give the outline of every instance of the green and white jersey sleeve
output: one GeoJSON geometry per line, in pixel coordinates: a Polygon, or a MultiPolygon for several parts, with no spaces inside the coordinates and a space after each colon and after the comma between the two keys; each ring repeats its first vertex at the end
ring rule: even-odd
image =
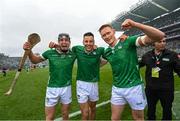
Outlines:
{"type": "Polygon", "coordinates": [[[50,76],[49,78],[48,87],[63,87],[71,85],[72,79],[72,70],[74,62],[76,58],[75,54],[71,51],[69,51],[69,52],[65,54],[66,53],[58,53],[57,50],[53,49],[45,51],[42,55],[44,57],[42,58],[48,59],[49,63],[49,76],[50,76]]]}
{"type": "Polygon", "coordinates": [[[138,62],[137,54],[136,49],[136,42],[137,36],[130,36],[123,42],[119,41],[113,48],[109,47],[106,49],[104,54],[103,57],[104,58],[111,64],[113,75],[113,85],[120,88],[126,88],[138,85],[142,83],[142,81],[140,77],[138,62]]]}
{"type": "Polygon", "coordinates": [[[76,54],[77,58],[77,64],[78,68],[77,69],[77,78],[75,79],[88,82],[95,82],[99,81],[100,62],[100,59],[103,53],[104,53],[104,49],[103,47],[99,47],[93,51],[89,53],[86,52],[84,46],[77,46],[73,47],[73,52],[76,54]]]}

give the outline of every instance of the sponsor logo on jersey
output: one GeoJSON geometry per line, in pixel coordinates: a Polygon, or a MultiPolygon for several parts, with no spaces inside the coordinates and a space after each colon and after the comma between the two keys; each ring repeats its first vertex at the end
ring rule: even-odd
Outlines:
{"type": "Polygon", "coordinates": [[[93,52],[93,55],[96,55],[96,52],[93,52]]]}
{"type": "Polygon", "coordinates": [[[50,55],[53,57],[59,57],[59,55],[53,54],[55,55],[50,55]]]}
{"type": "Polygon", "coordinates": [[[119,47],[118,45],[118,49],[122,49],[122,48],[121,44],[119,47]]]}
{"type": "Polygon", "coordinates": [[[61,55],[61,58],[65,58],[65,55],[61,55]]]}

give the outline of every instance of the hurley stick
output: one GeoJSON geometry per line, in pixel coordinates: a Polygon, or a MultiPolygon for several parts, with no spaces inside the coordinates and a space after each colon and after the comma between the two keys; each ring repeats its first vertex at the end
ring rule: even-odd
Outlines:
{"type": "Polygon", "coordinates": [[[36,44],[40,42],[40,37],[37,33],[33,33],[29,35],[28,38],[28,42],[30,42],[31,46],[32,47],[28,50],[25,50],[25,51],[22,58],[21,59],[19,64],[18,69],[14,78],[11,84],[9,90],[4,94],[6,95],[10,95],[12,92],[14,88],[20,73],[22,69],[26,59],[31,50],[36,44]]]}

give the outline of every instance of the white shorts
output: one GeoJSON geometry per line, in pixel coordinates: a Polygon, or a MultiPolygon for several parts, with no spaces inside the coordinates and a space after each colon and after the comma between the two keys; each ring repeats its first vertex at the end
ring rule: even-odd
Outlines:
{"type": "Polygon", "coordinates": [[[86,103],[88,100],[94,102],[99,100],[98,87],[98,82],[88,82],[77,80],[77,81],[76,85],[77,84],[76,88],[77,94],[77,98],[79,103],[86,103]]]}
{"type": "Polygon", "coordinates": [[[112,88],[111,103],[114,105],[126,105],[124,104],[128,103],[132,109],[137,110],[142,110],[146,107],[147,103],[143,85],[138,85],[133,87],[127,88],[120,88],[113,86],[112,88]]]}
{"type": "Polygon", "coordinates": [[[46,91],[45,104],[46,107],[52,107],[54,106],[59,102],[63,104],[67,104],[71,103],[72,99],[71,86],[67,86],[65,87],[58,88],[54,87],[56,88],[51,87],[47,87],[46,91]]]}

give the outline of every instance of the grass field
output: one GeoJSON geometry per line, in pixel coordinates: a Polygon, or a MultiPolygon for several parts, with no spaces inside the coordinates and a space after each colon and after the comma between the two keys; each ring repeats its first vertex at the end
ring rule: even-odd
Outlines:
{"type": "MultiPolygon", "coordinates": [[[[1,73],[0,78],[0,120],[42,120],[45,118],[44,111],[44,101],[45,93],[48,77],[48,68],[44,68],[42,69],[36,69],[30,72],[23,71],[20,75],[20,76],[16,85],[16,87],[12,95],[10,96],[5,96],[3,95],[8,89],[11,82],[15,75],[15,71],[9,71],[6,77],[3,77],[1,73]]],[[[112,82],[112,77],[110,65],[107,65],[101,68],[101,79],[99,83],[100,99],[97,103],[101,103],[110,99],[111,90],[112,82]]],[[[175,76],[175,83],[176,91],[174,105],[173,109],[174,115],[174,119],[180,119],[180,105],[179,107],[180,101],[180,93],[177,91],[180,91],[180,80],[178,76],[175,76]]],[[[97,115],[96,119],[99,120],[110,120],[111,114],[110,103],[107,104],[102,106],[98,108],[97,109],[97,115]]],[[[70,113],[74,112],[79,111],[79,105],[78,105],[75,93],[75,87],[76,67],[74,67],[73,76],[72,90],[73,92],[73,100],[70,113]]],[[[125,110],[123,113],[122,119],[132,119],[130,110],[128,106],[126,106],[125,110]]],[[[160,105],[158,105],[157,108],[157,113],[158,119],[161,119],[161,112],[162,110],[160,105]]],[[[54,117],[59,118],[60,116],[60,106],[57,106],[56,116],[54,117]]],[[[70,118],[73,120],[80,119],[80,115],[70,118]]],[[[144,69],[141,70],[142,76],[143,78],[144,76],[144,69]]]]}

